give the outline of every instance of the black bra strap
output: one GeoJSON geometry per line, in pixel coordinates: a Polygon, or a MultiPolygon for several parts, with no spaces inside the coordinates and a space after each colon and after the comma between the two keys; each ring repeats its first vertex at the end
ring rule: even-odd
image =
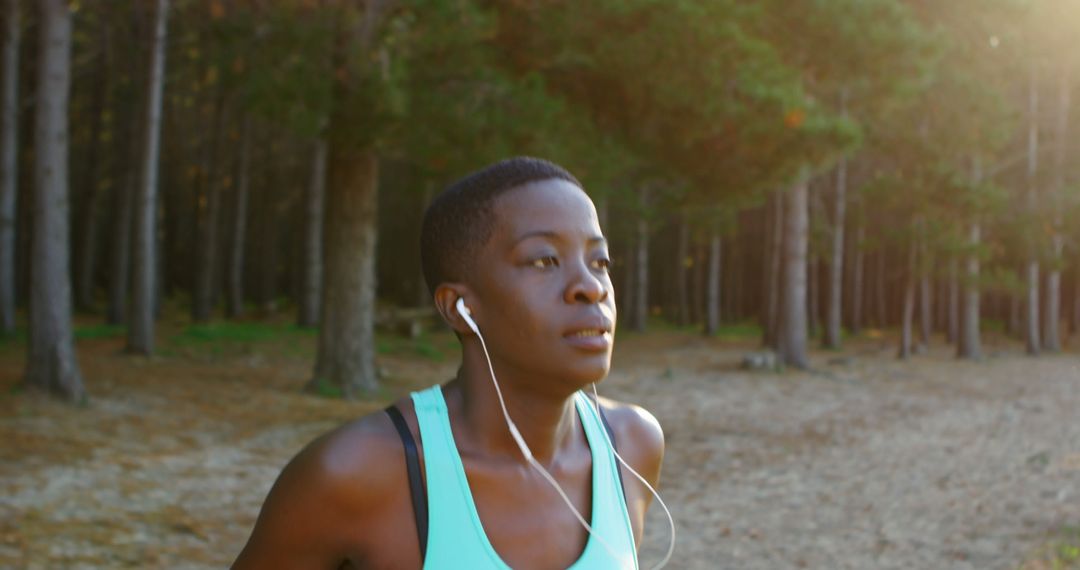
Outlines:
{"type": "Polygon", "coordinates": [[[428,502],[426,492],[426,488],[422,479],[417,448],[409,427],[397,406],[391,405],[385,409],[395,426],[402,441],[405,453],[411,495],[420,548],[421,560],[425,559],[428,530],[428,516],[427,512],[428,502]]]}
{"type": "MultiPolygon", "coordinates": [[[[599,411],[601,420],[609,436],[613,451],[617,451],[616,440],[614,432],[603,411],[602,406],[596,406],[599,411]]],[[[626,501],[625,490],[625,486],[622,475],[622,467],[617,458],[613,457],[620,483],[620,488],[622,489],[624,502],[626,501]]]]}

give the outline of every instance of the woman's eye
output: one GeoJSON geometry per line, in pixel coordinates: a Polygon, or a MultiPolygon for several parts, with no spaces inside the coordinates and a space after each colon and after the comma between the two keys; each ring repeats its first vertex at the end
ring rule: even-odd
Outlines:
{"type": "Polygon", "coordinates": [[[544,269],[558,265],[556,258],[552,256],[546,256],[539,258],[532,261],[531,265],[536,268],[540,269],[544,269]]]}
{"type": "Polygon", "coordinates": [[[594,261],[593,264],[598,268],[606,270],[611,268],[611,260],[606,258],[601,258],[594,261]]]}

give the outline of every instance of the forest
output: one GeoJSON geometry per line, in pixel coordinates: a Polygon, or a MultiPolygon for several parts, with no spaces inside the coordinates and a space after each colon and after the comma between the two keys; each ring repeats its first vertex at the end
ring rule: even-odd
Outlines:
{"type": "Polygon", "coordinates": [[[446,0],[4,0],[0,121],[0,329],[26,338],[26,384],[77,402],[94,391],[94,379],[83,377],[73,348],[72,317],[79,313],[125,329],[127,352],[151,355],[163,304],[176,303],[197,323],[293,312],[298,326],[318,328],[318,352],[307,385],[329,387],[350,398],[376,390],[375,325],[425,317],[429,301],[418,269],[418,223],[431,196],[461,175],[508,155],[536,155],[561,163],[580,178],[596,204],[613,253],[613,275],[623,329],[642,331],[662,323],[697,327],[707,336],[728,325],[754,325],[785,366],[805,367],[811,345],[833,348],[866,330],[894,331],[899,358],[916,357],[939,333],[962,359],[982,358],[980,332],[990,328],[1023,340],[1030,355],[1056,352],[1080,324],[1080,252],[1068,221],[1080,205],[1072,96],[1077,64],[1069,46],[1080,26],[1080,6],[1065,0],[814,0],[801,3],[669,0],[522,1],[446,0]]]}
{"type": "MultiPolygon", "coordinates": [[[[660,489],[679,528],[672,568],[928,568],[1036,570],[1080,568],[1080,374],[1075,355],[1080,324],[1080,229],[1071,226],[1080,204],[1080,113],[1071,108],[1079,76],[1080,1],[1072,0],[0,0],[0,442],[0,568],[220,568],[235,560],[281,467],[314,437],[456,373],[460,344],[438,317],[420,270],[419,233],[424,210],[447,185],[486,165],[513,156],[545,157],[573,172],[593,201],[610,249],[619,338],[602,395],[647,406],[662,427],[666,447],[660,489]]],[[[643,567],[665,553],[668,522],[652,507],[639,551],[643,567]]]]}

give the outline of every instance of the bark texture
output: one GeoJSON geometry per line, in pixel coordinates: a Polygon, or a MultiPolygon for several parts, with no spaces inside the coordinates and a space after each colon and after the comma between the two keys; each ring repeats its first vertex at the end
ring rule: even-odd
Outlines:
{"type": "Polygon", "coordinates": [[[980,262],[977,251],[981,240],[981,225],[977,222],[970,224],[968,245],[970,249],[965,264],[964,289],[962,307],[962,315],[957,346],[957,357],[973,360],[981,358],[982,354],[980,332],[980,291],[978,282],[980,269],[980,262]]]}
{"type": "Polygon", "coordinates": [[[323,273],[323,260],[322,241],[324,218],[324,209],[326,178],[327,144],[324,138],[320,137],[316,142],[312,159],[312,170],[306,202],[306,213],[304,255],[301,300],[298,321],[299,326],[314,326],[318,325],[323,273]]]}
{"type": "Polygon", "coordinates": [[[865,236],[865,229],[861,221],[856,228],[853,246],[852,282],[851,293],[851,309],[850,320],[851,332],[854,336],[860,333],[863,325],[864,287],[865,277],[864,265],[865,257],[863,249],[863,244],[865,236]]]}
{"type": "Polygon", "coordinates": [[[0,48],[0,63],[3,75],[0,79],[0,335],[12,335],[15,331],[16,292],[17,272],[15,234],[17,214],[18,176],[17,148],[18,144],[18,69],[20,33],[20,21],[19,0],[3,0],[3,42],[0,48]]]}
{"type": "Polygon", "coordinates": [[[198,230],[198,257],[196,263],[194,294],[192,298],[192,319],[197,322],[207,321],[211,315],[215,293],[217,260],[219,255],[220,243],[219,235],[222,197],[222,188],[217,171],[220,162],[218,156],[224,121],[224,93],[220,87],[214,103],[209,136],[209,144],[203,144],[206,154],[202,179],[202,195],[198,202],[200,212],[198,230]]]}
{"type": "MultiPolygon", "coordinates": [[[[76,242],[76,263],[75,292],[76,306],[83,310],[92,309],[94,304],[94,282],[98,241],[99,215],[100,202],[103,194],[100,190],[99,176],[101,157],[101,134],[105,124],[105,114],[110,72],[109,53],[106,49],[104,54],[98,58],[95,73],[97,79],[90,107],[91,120],[89,147],[86,154],[85,167],[82,174],[82,204],[78,216],[78,238],[76,242]]],[[[102,45],[109,45],[109,28],[107,22],[102,22],[102,45]]]]}
{"type": "Polygon", "coordinates": [[[344,397],[351,399],[372,393],[378,386],[375,364],[374,321],[375,301],[375,262],[378,162],[374,149],[335,148],[331,144],[326,199],[325,253],[326,257],[322,312],[318,345],[318,360],[311,388],[329,387],[340,390],[344,397]]]}
{"type": "Polygon", "coordinates": [[[913,351],[913,327],[917,278],[917,248],[913,241],[909,249],[907,268],[904,287],[902,312],[901,317],[901,336],[898,357],[902,359],[910,358],[913,351]]]}
{"type": "Polygon", "coordinates": [[[718,231],[714,230],[710,236],[706,293],[706,320],[705,335],[713,335],[719,330],[721,319],[721,280],[722,244],[721,237],[718,231]]]}
{"type": "Polygon", "coordinates": [[[633,294],[633,329],[639,332],[645,331],[647,327],[648,315],[648,301],[649,279],[648,271],[649,265],[649,222],[643,218],[638,220],[636,231],[636,246],[634,268],[635,269],[633,294]]]}
{"type": "Polygon", "coordinates": [[[804,369],[809,365],[807,354],[807,315],[806,311],[808,224],[808,187],[804,177],[789,190],[786,197],[784,239],[784,272],[781,321],[779,332],[779,357],[786,365],[804,369]]]}
{"type": "Polygon", "coordinates": [[[685,213],[681,213],[678,219],[678,241],[676,258],[676,273],[677,319],[679,324],[684,326],[690,323],[690,309],[688,285],[688,263],[690,256],[689,229],[685,213]]]}
{"type": "Polygon", "coordinates": [[[827,304],[823,345],[828,348],[839,348],[841,344],[842,310],[842,294],[844,255],[844,224],[846,204],[846,193],[847,167],[845,158],[841,160],[837,168],[836,183],[832,216],[832,235],[829,265],[829,275],[827,292],[827,304]]]}
{"type": "Polygon", "coordinates": [[[234,194],[232,233],[230,240],[229,261],[227,271],[227,285],[226,310],[228,318],[235,318],[243,315],[243,277],[245,241],[248,213],[248,202],[251,171],[251,129],[250,118],[244,117],[241,128],[240,155],[237,167],[237,181],[234,194]]]}
{"type": "Polygon", "coordinates": [[[762,328],[764,334],[763,345],[775,349],[779,348],[778,331],[780,318],[783,246],[784,240],[784,216],[785,208],[783,191],[777,190],[770,195],[771,207],[771,216],[767,213],[766,218],[769,235],[766,241],[765,288],[766,294],[764,320],[762,328]]]}
{"type": "MultiPolygon", "coordinates": [[[[1032,245],[1026,268],[1027,293],[1025,319],[1025,333],[1026,349],[1029,355],[1038,354],[1041,348],[1039,321],[1040,308],[1039,297],[1040,271],[1039,264],[1032,245]]],[[[1034,215],[1037,197],[1038,155],[1038,106],[1039,102],[1037,81],[1034,63],[1032,64],[1029,83],[1029,111],[1027,191],[1028,213],[1034,215]]]]}
{"type": "Polygon", "coordinates": [[[946,291],[947,299],[946,330],[946,335],[947,341],[951,344],[957,342],[958,337],[960,312],[959,307],[960,303],[959,272],[957,259],[954,257],[949,260],[948,278],[946,291]]]}
{"type": "Polygon", "coordinates": [[[71,81],[72,16],[66,0],[40,0],[41,39],[35,133],[35,192],[31,244],[30,326],[25,382],[29,387],[50,392],[71,401],[84,401],[86,394],[74,350],[72,327],[72,293],[69,269],[68,141],[68,103],[71,81]]]}
{"type": "Polygon", "coordinates": [[[168,5],[168,0],[157,0],[152,56],[148,81],[149,85],[146,110],[144,155],[140,180],[134,200],[135,227],[133,233],[134,240],[133,271],[133,300],[129,323],[127,348],[131,352],[149,355],[154,351],[154,321],[157,265],[156,258],[157,249],[156,231],[161,115],[168,5]]]}
{"type": "MultiPolygon", "coordinates": [[[[919,333],[920,341],[920,345],[925,348],[929,347],[931,342],[933,319],[933,290],[930,277],[924,273],[919,278],[919,309],[920,313],[919,320],[920,328],[919,333]]],[[[921,257],[924,259],[927,254],[927,250],[924,243],[920,250],[921,257]]]]}
{"type": "MultiPolygon", "coordinates": [[[[976,361],[982,357],[980,329],[980,293],[979,282],[980,265],[979,250],[981,239],[981,226],[977,217],[969,226],[968,235],[968,251],[965,262],[962,303],[957,342],[957,357],[976,361]]],[[[981,159],[977,156],[973,160],[972,180],[976,184],[982,183],[983,175],[981,159]]],[[[1010,295],[1011,301],[1016,297],[1010,295]]]]}

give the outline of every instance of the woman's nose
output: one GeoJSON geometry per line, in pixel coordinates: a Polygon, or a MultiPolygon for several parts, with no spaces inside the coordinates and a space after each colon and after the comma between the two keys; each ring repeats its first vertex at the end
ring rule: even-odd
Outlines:
{"type": "Polygon", "coordinates": [[[593,304],[605,301],[609,294],[610,287],[606,280],[595,275],[587,266],[576,272],[566,291],[566,302],[571,303],[586,303],[593,304]]]}

